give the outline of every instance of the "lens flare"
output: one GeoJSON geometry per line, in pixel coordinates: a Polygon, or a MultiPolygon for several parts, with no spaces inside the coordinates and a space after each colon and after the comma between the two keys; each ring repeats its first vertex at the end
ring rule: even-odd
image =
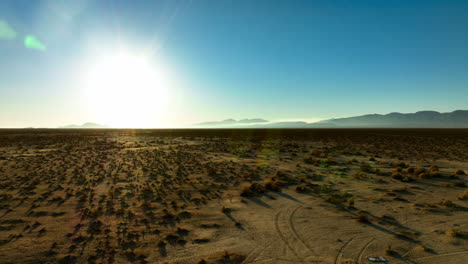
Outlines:
{"type": "Polygon", "coordinates": [[[47,49],[45,45],[33,36],[31,35],[27,35],[24,39],[24,43],[25,47],[29,49],[33,49],[37,50],[44,51],[47,49]]]}
{"type": "Polygon", "coordinates": [[[17,34],[13,28],[5,21],[4,20],[0,20],[0,39],[15,39],[17,35],[17,34]]]}

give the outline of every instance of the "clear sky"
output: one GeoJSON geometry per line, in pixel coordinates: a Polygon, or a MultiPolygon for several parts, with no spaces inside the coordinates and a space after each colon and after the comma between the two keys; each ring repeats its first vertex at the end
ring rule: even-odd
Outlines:
{"type": "Polygon", "coordinates": [[[115,0],[57,1],[3,0],[0,4],[0,127],[48,127],[95,122],[116,126],[157,127],[179,127],[199,122],[236,118],[264,118],[270,120],[312,120],[372,113],[409,112],[424,110],[449,111],[468,108],[468,1],[369,0],[349,1],[200,0],[119,1],[115,0]]]}

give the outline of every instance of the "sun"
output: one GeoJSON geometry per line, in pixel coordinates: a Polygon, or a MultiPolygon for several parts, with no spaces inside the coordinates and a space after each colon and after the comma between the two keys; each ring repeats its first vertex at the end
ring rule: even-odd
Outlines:
{"type": "Polygon", "coordinates": [[[118,128],[142,128],[154,126],[164,115],[169,99],[169,89],[165,74],[162,70],[153,64],[145,57],[132,54],[128,52],[118,52],[118,53],[102,57],[95,61],[90,67],[85,77],[85,82],[84,82],[88,106],[95,120],[107,125],[118,128]]]}

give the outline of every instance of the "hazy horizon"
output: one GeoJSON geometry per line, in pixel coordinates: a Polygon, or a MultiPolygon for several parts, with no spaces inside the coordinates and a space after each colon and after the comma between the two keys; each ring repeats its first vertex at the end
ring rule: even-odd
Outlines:
{"type": "Polygon", "coordinates": [[[409,113],[424,110],[444,112],[467,108],[468,33],[468,3],[457,1],[362,1],[356,2],[326,1],[218,1],[211,0],[137,1],[56,1],[52,0],[34,1],[0,1],[0,128],[55,127],[92,122],[114,127],[157,128],[190,126],[197,123],[228,119],[263,118],[273,122],[290,120],[305,121],[395,112],[409,113]]]}

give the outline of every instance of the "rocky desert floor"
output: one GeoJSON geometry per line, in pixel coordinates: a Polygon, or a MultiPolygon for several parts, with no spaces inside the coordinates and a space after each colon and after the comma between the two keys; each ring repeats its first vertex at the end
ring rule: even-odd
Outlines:
{"type": "Polygon", "coordinates": [[[464,129],[296,129],[138,130],[69,130],[23,129],[19,130],[0,130],[0,263],[336,263],[372,263],[369,257],[381,257],[388,263],[468,263],[468,153],[468,130],[464,129]]]}

